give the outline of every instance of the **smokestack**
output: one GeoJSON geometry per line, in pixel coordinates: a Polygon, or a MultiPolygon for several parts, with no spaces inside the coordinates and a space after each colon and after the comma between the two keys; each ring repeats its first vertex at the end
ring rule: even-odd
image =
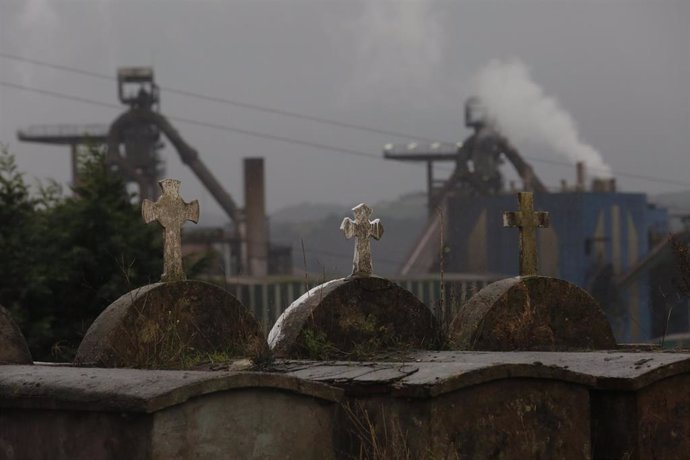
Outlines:
{"type": "Polygon", "coordinates": [[[561,179],[561,191],[563,192],[567,192],[568,190],[568,185],[566,180],[565,179],[561,179]]]}
{"type": "Polygon", "coordinates": [[[584,162],[581,161],[576,163],[576,191],[581,191],[579,192],[585,191],[586,187],[586,171],[584,162]]]}
{"type": "Polygon", "coordinates": [[[608,192],[612,193],[616,191],[616,182],[614,178],[608,179],[603,179],[595,178],[592,182],[592,191],[597,192],[608,192]]]}
{"type": "Polygon", "coordinates": [[[244,214],[245,223],[244,242],[246,249],[246,269],[250,276],[260,277],[268,275],[268,234],[266,218],[264,158],[244,158],[245,207],[244,214]]]}

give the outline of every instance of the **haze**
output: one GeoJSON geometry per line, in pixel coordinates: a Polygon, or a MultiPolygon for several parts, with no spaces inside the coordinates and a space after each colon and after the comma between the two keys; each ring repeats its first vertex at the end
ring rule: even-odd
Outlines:
{"type": "MultiPolygon", "coordinates": [[[[243,201],[241,159],[250,156],[266,157],[268,212],[303,202],[334,202],[348,207],[332,211],[342,213],[358,202],[374,203],[426,188],[423,167],[381,160],[381,149],[386,142],[407,142],[418,137],[456,142],[467,137],[460,106],[471,93],[473,78],[492,61],[520,62],[547,96],[554,98],[571,119],[581,142],[599,152],[623,190],[656,193],[690,190],[690,90],[690,2],[679,0],[618,1],[612,0],[584,1],[352,1],[102,1],[0,0],[0,53],[111,75],[121,66],[152,65],[161,86],[410,135],[406,138],[342,128],[161,91],[163,114],[370,154],[375,158],[172,121],[238,202],[243,201]]],[[[14,131],[30,124],[83,123],[110,123],[121,110],[19,90],[16,85],[116,104],[116,83],[0,57],[0,139],[17,157],[20,168],[35,178],[53,178],[66,184],[70,178],[68,149],[17,142],[14,131]]],[[[550,144],[527,136],[514,141],[528,158],[555,160],[566,165],[531,161],[534,168],[548,185],[557,186],[561,178],[574,180],[573,159],[550,144]]],[[[168,176],[183,180],[183,196],[201,200],[202,213],[221,215],[220,209],[170,147],[163,151],[168,176]]]]}

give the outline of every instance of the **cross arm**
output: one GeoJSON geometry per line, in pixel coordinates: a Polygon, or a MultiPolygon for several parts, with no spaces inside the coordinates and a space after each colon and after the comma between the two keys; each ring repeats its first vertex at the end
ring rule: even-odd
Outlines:
{"type": "Polygon", "coordinates": [[[198,223],[199,218],[199,214],[200,208],[198,200],[195,200],[186,204],[185,209],[185,219],[193,222],[198,223]]]}
{"type": "Polygon", "coordinates": [[[521,225],[521,212],[503,212],[503,227],[516,227],[521,225]]]}
{"type": "Polygon", "coordinates": [[[347,217],[345,218],[344,218],[340,226],[340,230],[344,233],[345,237],[348,239],[352,238],[354,235],[354,221],[347,217]]]}
{"type": "Polygon", "coordinates": [[[158,215],[156,203],[155,203],[148,199],[144,199],[142,203],[142,216],[146,225],[158,219],[158,215]]]}
{"type": "Polygon", "coordinates": [[[378,240],[382,237],[384,230],[383,226],[380,221],[380,219],[374,219],[376,220],[370,222],[370,234],[374,239],[378,240]]]}
{"type": "Polygon", "coordinates": [[[550,222],[549,213],[540,211],[535,213],[535,220],[536,226],[541,228],[545,228],[550,226],[550,222]]]}

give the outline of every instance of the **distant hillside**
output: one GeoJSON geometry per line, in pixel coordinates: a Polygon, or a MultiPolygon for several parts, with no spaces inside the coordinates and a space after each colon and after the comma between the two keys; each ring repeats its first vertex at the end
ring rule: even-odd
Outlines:
{"type": "Polygon", "coordinates": [[[650,197],[650,201],[656,204],[667,208],[671,211],[678,211],[690,214],[690,191],[683,192],[662,194],[650,197]]]}
{"type": "MultiPolygon", "coordinates": [[[[343,214],[343,218],[352,206],[332,203],[317,203],[305,202],[300,204],[279,209],[270,215],[271,222],[280,223],[299,223],[322,220],[330,214],[343,214]]],[[[371,205],[374,209],[376,217],[387,217],[399,219],[411,218],[415,219],[426,212],[426,194],[419,192],[404,195],[393,201],[383,201],[371,205]]]]}
{"type": "Polygon", "coordinates": [[[282,208],[272,213],[269,217],[271,222],[278,223],[295,223],[317,221],[322,219],[329,214],[337,211],[347,206],[330,203],[318,203],[304,202],[299,204],[282,208]]]}
{"type": "Polygon", "coordinates": [[[690,191],[684,191],[686,192],[671,193],[658,195],[650,198],[650,202],[667,209],[670,215],[670,220],[669,224],[671,232],[677,232],[688,228],[689,223],[687,217],[683,217],[690,215],[690,191]]]}
{"type": "MultiPolygon", "coordinates": [[[[271,215],[271,239],[275,242],[292,246],[294,266],[297,272],[306,270],[310,273],[329,276],[344,276],[350,274],[354,243],[345,239],[339,229],[342,219],[347,216],[352,217],[347,206],[326,204],[305,203],[280,210],[271,215]]],[[[388,275],[396,273],[400,265],[410,250],[426,221],[426,199],[424,194],[404,195],[397,200],[373,204],[374,212],[373,218],[381,218],[385,230],[382,240],[371,243],[374,257],[374,269],[377,274],[388,275]]]]}

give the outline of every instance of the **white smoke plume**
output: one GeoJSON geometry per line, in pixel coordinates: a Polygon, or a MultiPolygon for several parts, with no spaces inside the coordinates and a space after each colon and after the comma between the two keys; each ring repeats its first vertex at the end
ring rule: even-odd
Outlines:
{"type": "Polygon", "coordinates": [[[356,43],[356,51],[352,92],[360,91],[366,93],[395,91],[400,96],[410,95],[410,90],[421,90],[432,86],[433,77],[438,74],[443,54],[442,26],[430,0],[400,1],[376,1],[364,1],[362,13],[351,26],[350,30],[356,43]]]}
{"type": "Polygon", "coordinates": [[[493,60],[478,72],[473,81],[473,89],[486,108],[488,114],[507,137],[516,142],[527,142],[544,145],[574,162],[584,161],[588,172],[597,177],[604,178],[611,177],[611,168],[604,161],[600,153],[591,146],[581,140],[575,123],[571,115],[564,110],[556,99],[545,94],[542,88],[533,80],[527,67],[518,58],[506,61],[493,60]]]}

